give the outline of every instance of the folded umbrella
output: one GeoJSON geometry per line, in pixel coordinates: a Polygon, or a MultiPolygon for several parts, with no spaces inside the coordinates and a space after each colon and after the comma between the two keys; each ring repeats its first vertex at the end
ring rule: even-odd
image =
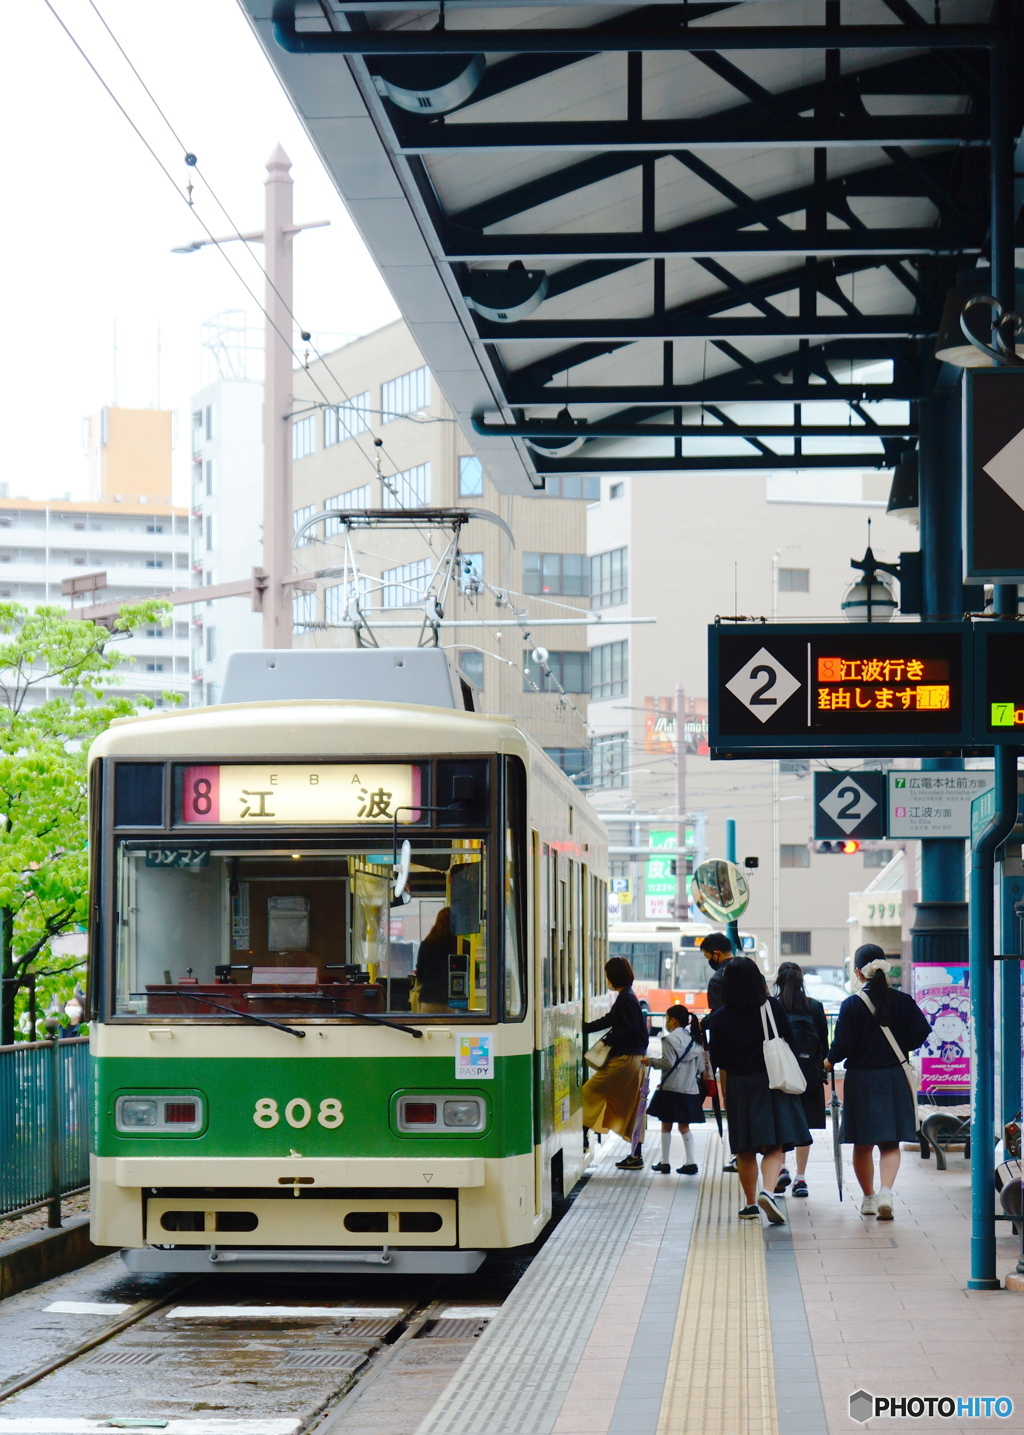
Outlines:
{"type": "Polygon", "coordinates": [[[843,1198],[843,1177],[842,1150],[840,1140],[840,1126],[842,1107],[837,1096],[834,1069],[830,1072],[831,1090],[830,1112],[831,1112],[835,1169],[840,1202],[843,1198]]]}

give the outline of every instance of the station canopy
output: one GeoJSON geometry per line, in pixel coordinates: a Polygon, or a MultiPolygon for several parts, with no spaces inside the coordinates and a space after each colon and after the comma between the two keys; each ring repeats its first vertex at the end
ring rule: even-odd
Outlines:
{"type": "Polygon", "coordinates": [[[991,68],[1007,59],[991,0],[771,0],[612,6],[447,1],[445,8],[400,8],[382,0],[243,0],[267,52],[437,380],[500,492],[569,491],[580,475],[698,470],[891,467],[915,445],[915,400],[933,393],[939,369],[934,347],[944,300],[961,272],[988,261],[991,68]]]}

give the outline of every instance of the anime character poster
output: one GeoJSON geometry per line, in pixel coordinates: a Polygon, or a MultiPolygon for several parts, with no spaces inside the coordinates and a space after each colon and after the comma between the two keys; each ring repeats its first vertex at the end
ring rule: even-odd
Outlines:
{"type": "Polygon", "coordinates": [[[970,1087],[970,1019],[969,970],[967,966],[915,963],[913,970],[914,999],[931,1023],[931,1035],[918,1053],[921,1063],[921,1093],[941,1091],[967,1091],[970,1087]]]}

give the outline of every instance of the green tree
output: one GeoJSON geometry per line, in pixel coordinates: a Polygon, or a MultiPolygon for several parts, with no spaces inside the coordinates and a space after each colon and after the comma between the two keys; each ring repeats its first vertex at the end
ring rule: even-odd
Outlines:
{"type": "Polygon", "coordinates": [[[17,1011],[23,1009],[30,970],[34,970],[38,999],[65,986],[80,964],[73,957],[53,957],[50,944],[57,935],[80,928],[86,923],[88,894],[86,758],[88,743],[114,719],[153,705],[149,699],[107,692],[123,680],[116,668],[125,660],[116,645],[137,627],[162,623],[168,604],[153,600],[123,607],[109,628],[73,618],[61,607],[40,607],[32,611],[17,603],[0,602],[0,968],[3,980],[0,1001],[0,1045],[15,1040],[17,1011]]]}

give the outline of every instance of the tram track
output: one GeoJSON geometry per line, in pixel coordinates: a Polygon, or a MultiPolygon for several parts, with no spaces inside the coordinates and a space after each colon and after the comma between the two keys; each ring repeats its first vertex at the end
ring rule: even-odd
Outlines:
{"type": "MultiPolygon", "coordinates": [[[[277,1280],[270,1289],[254,1280],[191,1277],[136,1305],[127,1313],[0,1387],[0,1430],[24,1428],[26,1418],[38,1432],[40,1415],[70,1417],[99,1432],[129,1421],[135,1429],[175,1429],[179,1421],[198,1431],[207,1422],[229,1428],[234,1422],[245,1435],[329,1435],[417,1340],[444,1321],[446,1307],[465,1313],[467,1301],[481,1300],[473,1276],[412,1291],[375,1288],[368,1304],[355,1304],[367,1291],[366,1285],[337,1289],[335,1281],[320,1281],[315,1291],[277,1280]]],[[[421,1366],[434,1356],[446,1379],[459,1342],[424,1340],[419,1359],[421,1366]]],[[[480,1306],[480,1330],[496,1306],[480,1306]]],[[[469,1335],[464,1319],[452,1323],[462,1337],[469,1335]]]]}

